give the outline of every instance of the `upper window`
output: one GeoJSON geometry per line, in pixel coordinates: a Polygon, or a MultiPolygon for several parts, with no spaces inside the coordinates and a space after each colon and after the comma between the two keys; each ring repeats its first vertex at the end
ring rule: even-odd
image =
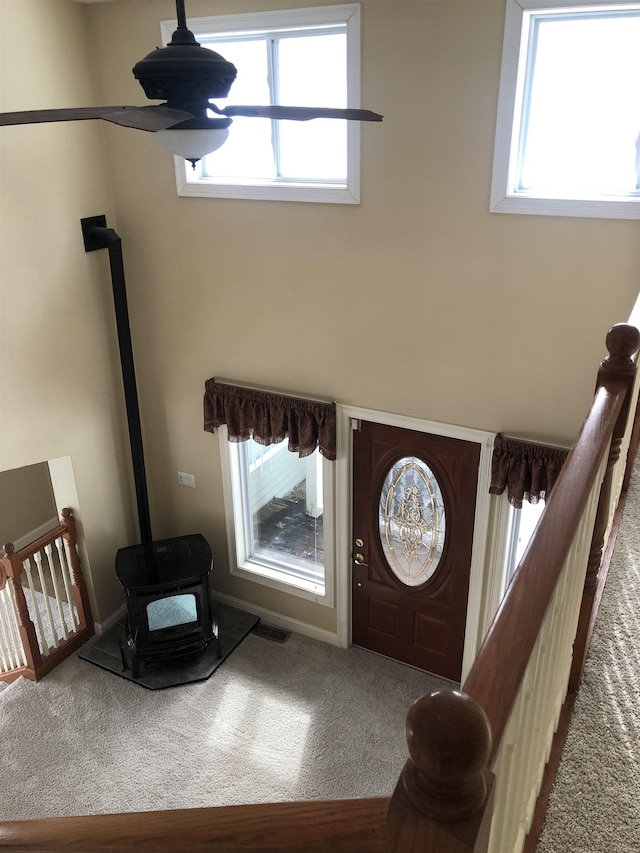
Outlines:
{"type": "MultiPolygon", "coordinates": [[[[358,4],[345,5],[189,19],[188,23],[200,44],[214,50],[236,66],[239,72],[228,99],[229,104],[269,104],[343,108],[360,106],[360,9],[358,4]]],[[[331,119],[316,119],[309,121],[282,121],[259,118],[235,117],[226,143],[219,149],[203,158],[194,169],[181,158],[175,157],[178,191],[180,195],[350,203],[359,203],[360,122],[331,119]]],[[[170,40],[176,22],[167,21],[161,24],[164,45],[170,40]]]]}
{"type": "Polygon", "coordinates": [[[625,218],[640,218],[640,100],[637,87],[640,80],[640,2],[603,0],[595,5],[575,0],[507,0],[507,10],[491,202],[492,211],[536,214],[625,218]]]}

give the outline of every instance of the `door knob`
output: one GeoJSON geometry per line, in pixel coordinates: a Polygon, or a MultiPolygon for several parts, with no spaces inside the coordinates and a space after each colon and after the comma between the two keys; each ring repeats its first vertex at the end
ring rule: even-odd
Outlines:
{"type": "Polygon", "coordinates": [[[360,553],[356,553],[354,560],[355,563],[360,566],[367,566],[366,562],[365,561],[364,555],[360,553]]]}

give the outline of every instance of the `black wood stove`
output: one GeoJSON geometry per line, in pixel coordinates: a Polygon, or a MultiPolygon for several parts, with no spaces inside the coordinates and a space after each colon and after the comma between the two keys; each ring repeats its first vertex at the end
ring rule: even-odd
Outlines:
{"type": "MultiPolygon", "coordinates": [[[[116,573],[125,591],[127,607],[126,638],[131,656],[131,668],[134,679],[138,676],[140,663],[158,663],[184,655],[190,655],[204,650],[211,641],[218,643],[217,656],[221,656],[217,625],[211,601],[209,579],[213,564],[209,545],[200,533],[156,541],[147,546],[137,545],[121,549],[116,554],[116,573]]],[[[129,667],[126,656],[122,648],[123,668],[129,667]]]]}
{"type": "MultiPolygon", "coordinates": [[[[126,643],[131,660],[132,675],[136,679],[141,664],[160,664],[164,661],[201,652],[214,640],[217,645],[217,658],[221,656],[217,622],[211,600],[209,581],[213,563],[209,545],[200,533],[154,541],[152,537],[134,364],[127,304],[121,240],[114,230],[106,227],[106,217],[102,215],[80,220],[86,252],[108,248],[112,285],[138,513],[141,543],[120,549],[116,556],[116,574],[125,591],[127,608],[126,643]]],[[[123,669],[130,668],[124,643],[121,648],[123,669]]]]}

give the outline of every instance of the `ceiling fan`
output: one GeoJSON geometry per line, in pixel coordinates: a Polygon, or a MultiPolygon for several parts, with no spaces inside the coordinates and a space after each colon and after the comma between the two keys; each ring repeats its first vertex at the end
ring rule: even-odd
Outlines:
{"type": "Polygon", "coordinates": [[[0,126],[97,119],[101,119],[123,126],[153,132],[158,143],[163,147],[195,164],[202,157],[220,147],[226,139],[233,117],[240,116],[303,121],[318,118],[341,119],[357,121],[382,121],[382,116],[369,110],[355,109],[300,107],[275,105],[253,106],[242,105],[220,108],[210,102],[211,98],[226,98],[237,73],[236,67],[219,54],[199,44],[187,26],[184,0],[176,0],[177,27],[168,46],[155,49],[134,66],[133,73],[149,99],[164,100],[162,104],[147,106],[116,106],[51,109],[0,113],[0,126]]]}

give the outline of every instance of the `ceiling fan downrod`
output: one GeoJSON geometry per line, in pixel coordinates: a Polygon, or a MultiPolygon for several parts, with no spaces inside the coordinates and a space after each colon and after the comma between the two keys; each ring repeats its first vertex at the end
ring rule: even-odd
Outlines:
{"type": "Polygon", "coordinates": [[[176,0],[176,9],[177,25],[178,29],[187,29],[186,16],[185,5],[184,0],[176,0]]]}

